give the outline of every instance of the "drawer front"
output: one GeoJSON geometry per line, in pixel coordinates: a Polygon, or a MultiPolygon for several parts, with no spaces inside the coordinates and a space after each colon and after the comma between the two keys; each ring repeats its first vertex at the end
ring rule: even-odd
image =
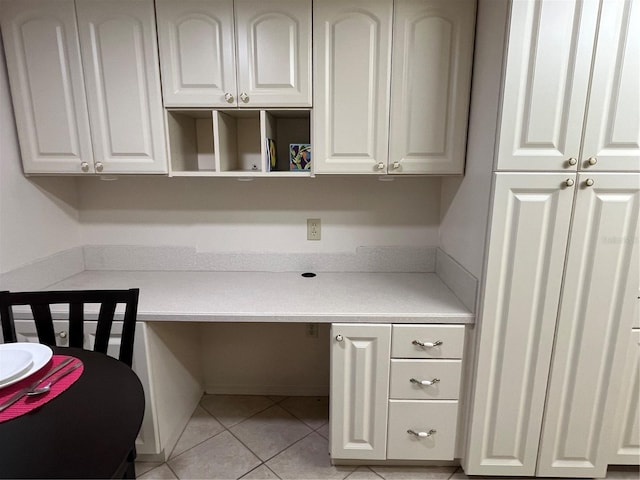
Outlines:
{"type": "Polygon", "coordinates": [[[391,364],[390,398],[399,399],[431,400],[444,399],[458,399],[459,395],[461,371],[461,360],[416,360],[392,359],[391,364]]]}
{"type": "Polygon", "coordinates": [[[462,358],[464,342],[464,325],[394,325],[392,335],[392,346],[391,355],[395,358],[462,358]]]}
{"type": "Polygon", "coordinates": [[[387,460],[453,460],[455,451],[458,405],[458,401],[424,401],[390,400],[389,405],[388,442],[387,460]],[[408,433],[408,430],[424,434],[432,433],[428,436],[423,437],[408,433]]]}

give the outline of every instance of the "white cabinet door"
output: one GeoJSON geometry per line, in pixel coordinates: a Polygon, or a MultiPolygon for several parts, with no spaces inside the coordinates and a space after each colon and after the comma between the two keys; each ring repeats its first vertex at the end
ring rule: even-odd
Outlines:
{"type": "Polygon", "coordinates": [[[582,158],[582,168],[586,170],[629,171],[640,171],[640,0],[605,0],[603,3],[592,75],[591,86],[586,122],[582,158]],[[597,163],[593,166],[589,162],[590,157],[596,159],[597,163]]]}
{"type": "Polygon", "coordinates": [[[159,50],[161,63],[164,106],[176,106],[181,107],[198,106],[221,107],[236,105],[235,35],[233,25],[233,0],[156,0],[156,8],[159,50]]]}
{"type": "Polygon", "coordinates": [[[629,344],[629,349],[623,375],[624,379],[614,425],[613,450],[608,462],[610,464],[627,464],[640,465],[640,459],[640,333],[640,329],[633,329],[629,344]]]}
{"type": "Polygon", "coordinates": [[[512,1],[510,31],[503,94],[503,101],[497,166],[499,170],[575,170],[578,165],[571,165],[569,159],[578,160],[579,155],[599,7],[600,0],[568,1],[543,0],[539,1],[512,1]]]}
{"type": "Polygon", "coordinates": [[[386,451],[391,325],[357,324],[333,324],[331,331],[331,384],[330,407],[330,454],[332,459],[344,459],[381,460],[386,458],[386,451]]]}
{"type": "Polygon", "coordinates": [[[578,175],[579,184],[563,285],[562,299],[558,319],[537,474],[543,476],[604,477],[611,452],[613,420],[623,380],[623,369],[638,291],[639,266],[638,249],[638,225],[640,221],[640,174],[595,173],[578,175]]]}
{"type": "Polygon", "coordinates": [[[315,173],[386,173],[388,153],[390,66],[392,21],[392,0],[324,0],[313,4],[314,80],[314,131],[313,160],[315,173]]]}
{"type": "Polygon", "coordinates": [[[394,7],[393,45],[392,59],[389,174],[463,174],[464,167],[475,23],[475,0],[395,0],[394,7]]]}
{"type": "Polygon", "coordinates": [[[96,173],[167,173],[167,168],[164,135],[164,127],[156,39],[155,16],[152,0],[75,0],[91,125],[96,173]]]}
{"type": "Polygon", "coordinates": [[[82,173],[93,170],[93,159],[84,87],[74,4],[73,0],[14,0],[2,2],[0,18],[20,146],[25,173],[82,173]]]}
{"type": "Polygon", "coordinates": [[[536,462],[561,284],[575,186],[565,186],[566,173],[496,173],[493,214],[490,229],[490,239],[479,331],[478,356],[472,391],[467,454],[463,464],[467,475],[511,475],[530,476],[535,473],[536,462]]]}
{"type": "Polygon", "coordinates": [[[312,102],[311,87],[311,0],[304,0],[235,0],[235,12],[237,45],[238,105],[242,107],[310,107],[312,102]]]}

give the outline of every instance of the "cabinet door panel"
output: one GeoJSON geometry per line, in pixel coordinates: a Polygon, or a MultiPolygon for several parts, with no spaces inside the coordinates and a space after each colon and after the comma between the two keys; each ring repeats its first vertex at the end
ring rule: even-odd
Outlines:
{"type": "Polygon", "coordinates": [[[640,174],[601,174],[579,175],[580,189],[577,196],[559,314],[539,459],[538,474],[542,476],[563,476],[604,477],[611,450],[612,421],[618,401],[625,355],[638,291],[638,229],[640,205],[640,174]],[[588,177],[595,182],[590,188],[583,183],[588,177]]]}
{"type": "Polygon", "coordinates": [[[602,170],[611,171],[619,170],[640,171],[640,2],[636,0],[605,0],[603,4],[597,42],[584,137],[582,160],[583,169],[598,171],[602,170]],[[597,163],[591,166],[587,160],[592,157],[597,157],[597,163]]]}
{"type": "Polygon", "coordinates": [[[422,0],[395,0],[394,5],[394,20],[391,88],[390,173],[425,173],[442,174],[463,173],[472,63],[475,17],[475,0],[440,1],[422,0]],[[396,169],[393,162],[399,162],[396,169]]]}
{"type": "Polygon", "coordinates": [[[587,93],[599,5],[599,0],[585,0],[580,2],[547,0],[543,1],[520,1],[512,3],[511,28],[508,46],[497,166],[499,170],[575,170],[576,166],[569,166],[568,159],[579,157],[587,93]]]}
{"type": "Polygon", "coordinates": [[[497,173],[496,177],[492,220],[480,326],[477,364],[474,380],[465,472],[469,475],[534,475],[535,468],[562,277],[574,188],[564,186],[566,174],[539,174],[497,173]]]}
{"type": "Polygon", "coordinates": [[[226,107],[236,105],[236,89],[235,46],[233,24],[233,0],[204,1],[200,0],[157,0],[156,4],[159,51],[161,63],[164,105],[177,107],[198,106],[226,107]],[[227,93],[235,99],[229,103],[225,97],[227,93]]]}
{"type": "Polygon", "coordinates": [[[96,163],[101,162],[104,168],[101,173],[167,173],[163,117],[159,76],[153,3],[147,0],[77,0],[76,4],[84,70],[87,74],[86,82],[95,158],[96,163]]]}
{"type": "Polygon", "coordinates": [[[386,458],[386,449],[389,378],[389,362],[391,331],[391,325],[361,325],[333,324],[332,329],[330,418],[331,425],[330,452],[332,459],[373,459],[382,460],[386,458]],[[342,336],[342,340],[335,339],[338,335],[342,336]]]}
{"type": "Polygon", "coordinates": [[[390,68],[392,16],[392,0],[352,0],[348,2],[337,0],[314,2],[314,169],[316,173],[385,173],[388,155],[389,78],[390,68]],[[378,168],[379,163],[383,163],[383,169],[378,168]]]}
{"type": "Polygon", "coordinates": [[[21,1],[2,2],[2,29],[19,139],[25,173],[82,173],[81,162],[87,162],[92,167],[92,152],[88,117],[73,0],[39,1],[21,1]]]}
{"type": "Polygon", "coordinates": [[[236,29],[238,53],[238,105],[249,107],[290,106],[311,107],[311,0],[273,0],[258,2],[251,0],[235,0],[236,29]],[[248,98],[243,100],[242,94],[246,94],[248,98]]]}
{"type": "Polygon", "coordinates": [[[640,464],[640,343],[640,329],[633,329],[623,375],[623,386],[616,416],[612,456],[608,460],[608,464],[631,464],[636,465],[640,464]]]}

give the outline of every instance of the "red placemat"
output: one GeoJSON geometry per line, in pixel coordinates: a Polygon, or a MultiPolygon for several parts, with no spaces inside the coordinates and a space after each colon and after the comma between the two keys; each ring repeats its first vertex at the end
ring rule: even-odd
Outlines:
{"type": "MultiPolygon", "coordinates": [[[[5,410],[0,413],[0,423],[23,415],[43,405],[56,397],[70,387],[81,375],[84,369],[83,364],[81,366],[65,376],[52,385],[48,392],[35,396],[24,396],[19,400],[5,410]]],[[[20,390],[29,386],[63,361],[71,357],[63,355],[54,355],[46,366],[23,380],[5,388],[0,389],[0,404],[11,397],[20,390]]],[[[82,364],[81,360],[74,358],[73,362],[49,378],[55,378],[57,374],[63,372],[74,365],[78,362],[82,364]]],[[[47,384],[48,379],[43,382],[39,387],[47,384]]]]}

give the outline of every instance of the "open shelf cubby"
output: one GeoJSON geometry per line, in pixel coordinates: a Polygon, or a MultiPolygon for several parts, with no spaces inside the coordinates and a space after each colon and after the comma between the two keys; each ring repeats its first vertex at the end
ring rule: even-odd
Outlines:
{"type": "Polygon", "coordinates": [[[312,171],[290,171],[289,144],[311,144],[311,110],[256,110],[166,109],[167,129],[171,159],[171,176],[310,176],[312,171]],[[274,140],[276,159],[275,165],[270,166],[267,139],[274,140]]]}

